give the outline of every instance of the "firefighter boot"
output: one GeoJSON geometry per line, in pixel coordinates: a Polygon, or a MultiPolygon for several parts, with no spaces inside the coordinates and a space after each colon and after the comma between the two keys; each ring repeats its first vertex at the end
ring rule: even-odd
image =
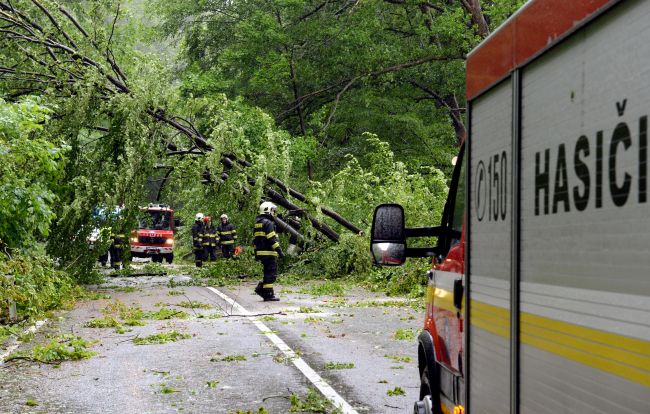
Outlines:
{"type": "Polygon", "coordinates": [[[280,299],[274,295],[274,291],[272,287],[271,288],[267,288],[263,287],[262,289],[264,301],[279,301],[280,299]]]}
{"type": "Polygon", "coordinates": [[[264,298],[262,286],[263,283],[261,282],[259,282],[256,287],[254,291],[255,291],[255,293],[263,298],[264,298]]]}

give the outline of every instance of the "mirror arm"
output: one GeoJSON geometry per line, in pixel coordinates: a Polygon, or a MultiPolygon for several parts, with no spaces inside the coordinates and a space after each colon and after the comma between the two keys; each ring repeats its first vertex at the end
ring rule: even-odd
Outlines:
{"type": "Polygon", "coordinates": [[[440,236],[444,229],[444,228],[440,226],[434,227],[409,228],[405,228],[405,237],[409,238],[410,237],[435,237],[440,236]]]}
{"type": "Polygon", "coordinates": [[[438,249],[434,247],[432,248],[427,247],[425,248],[407,248],[405,254],[406,252],[406,257],[434,257],[434,256],[438,255],[438,249]]]}

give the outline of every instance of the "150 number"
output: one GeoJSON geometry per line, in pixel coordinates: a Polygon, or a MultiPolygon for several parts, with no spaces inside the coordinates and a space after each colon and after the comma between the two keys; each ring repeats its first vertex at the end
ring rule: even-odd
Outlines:
{"type": "Polygon", "coordinates": [[[476,187],[476,213],[478,220],[497,221],[506,219],[507,207],[507,184],[508,170],[507,155],[505,151],[489,157],[486,168],[486,162],[480,160],[477,166],[475,179],[476,187]]]}

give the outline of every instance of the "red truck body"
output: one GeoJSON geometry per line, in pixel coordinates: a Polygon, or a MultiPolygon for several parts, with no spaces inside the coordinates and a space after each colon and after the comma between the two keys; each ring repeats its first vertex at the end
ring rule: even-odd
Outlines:
{"type": "Polygon", "coordinates": [[[146,207],[141,208],[142,213],[139,218],[139,228],[132,232],[130,241],[132,257],[147,258],[151,258],[155,262],[160,262],[164,259],[171,264],[173,260],[173,250],[175,241],[174,212],[169,206],[161,204],[151,204],[146,207]]]}

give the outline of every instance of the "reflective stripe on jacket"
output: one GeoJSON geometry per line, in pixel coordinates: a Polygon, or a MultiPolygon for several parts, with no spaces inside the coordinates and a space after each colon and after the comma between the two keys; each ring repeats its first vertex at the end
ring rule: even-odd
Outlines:
{"type": "Polygon", "coordinates": [[[280,251],[280,246],[277,235],[275,231],[275,224],[266,214],[257,216],[254,228],[254,237],[253,242],[255,249],[255,254],[256,258],[267,256],[278,256],[278,251],[280,251]]]}
{"type": "Polygon", "coordinates": [[[234,244],[237,238],[237,234],[233,224],[229,222],[225,224],[221,223],[219,226],[219,230],[218,233],[221,246],[222,245],[230,245],[234,244]]]}

